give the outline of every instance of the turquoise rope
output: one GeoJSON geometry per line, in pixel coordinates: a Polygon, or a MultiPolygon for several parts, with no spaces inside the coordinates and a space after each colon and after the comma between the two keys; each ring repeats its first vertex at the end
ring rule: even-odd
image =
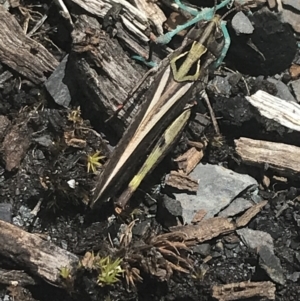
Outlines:
{"type": "Polygon", "coordinates": [[[224,39],[225,40],[223,48],[221,53],[217,61],[215,62],[214,67],[217,68],[221,65],[225,57],[230,46],[231,40],[226,26],[226,22],[225,21],[221,21],[221,29],[223,33],[224,39]]]}
{"type": "Polygon", "coordinates": [[[196,17],[182,25],[178,25],[175,29],[157,38],[156,43],[161,44],[167,44],[171,41],[173,37],[179,33],[181,31],[195,24],[200,21],[204,20],[208,21],[212,19],[214,17],[215,11],[216,11],[224,7],[229,4],[231,4],[233,0],[225,0],[216,6],[216,8],[205,8],[200,11],[202,12],[195,12],[196,10],[190,8],[183,4],[182,4],[180,0],[175,0],[176,4],[183,10],[187,11],[196,17]]]}

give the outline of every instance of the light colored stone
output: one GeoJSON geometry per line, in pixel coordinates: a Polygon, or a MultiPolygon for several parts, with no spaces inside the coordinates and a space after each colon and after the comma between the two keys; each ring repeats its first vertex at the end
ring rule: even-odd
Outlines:
{"type": "Polygon", "coordinates": [[[197,195],[182,193],[175,194],[176,199],[180,202],[183,210],[182,217],[183,215],[184,222],[189,224],[193,219],[194,215],[202,209],[207,212],[205,219],[217,215],[221,210],[229,205],[237,196],[251,188],[255,189],[258,185],[255,179],[247,175],[239,174],[233,171],[217,165],[205,164],[199,164],[190,175],[193,179],[199,179],[199,186],[197,195]]]}

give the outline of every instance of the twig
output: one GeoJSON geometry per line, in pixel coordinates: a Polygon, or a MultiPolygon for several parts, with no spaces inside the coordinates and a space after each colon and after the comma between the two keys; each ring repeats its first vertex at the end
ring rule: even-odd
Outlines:
{"type": "Polygon", "coordinates": [[[221,136],[221,133],[215,116],[214,112],[212,108],[207,94],[205,90],[204,89],[201,93],[201,97],[204,99],[209,111],[210,115],[214,128],[215,131],[218,136],[221,136]]]}
{"type": "Polygon", "coordinates": [[[27,35],[29,37],[31,37],[43,24],[48,17],[48,14],[43,15],[42,17],[36,24],[32,29],[27,35]]]}

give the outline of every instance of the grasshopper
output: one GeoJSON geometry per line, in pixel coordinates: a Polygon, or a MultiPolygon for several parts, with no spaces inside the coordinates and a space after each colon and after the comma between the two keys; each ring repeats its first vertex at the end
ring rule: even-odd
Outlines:
{"type": "MultiPolygon", "coordinates": [[[[113,195],[115,196],[128,180],[134,177],[116,204],[122,211],[127,201],[139,184],[141,179],[160,161],[171,144],[170,140],[165,147],[166,139],[160,139],[155,148],[154,154],[159,148],[163,150],[156,153],[154,163],[149,158],[140,170],[141,162],[147,155],[159,137],[166,137],[162,134],[166,131],[167,135],[175,129],[178,134],[186,123],[188,114],[182,112],[196,91],[204,90],[210,68],[214,68],[223,54],[223,49],[225,42],[220,16],[216,15],[210,20],[198,23],[186,36],[181,46],[161,62],[149,88],[143,95],[143,101],[139,111],[123,135],[99,177],[90,206],[94,207],[96,203],[100,205],[113,195]],[[171,123],[171,131],[169,126],[171,123]]],[[[148,157],[152,158],[153,153],[148,157]]]]}

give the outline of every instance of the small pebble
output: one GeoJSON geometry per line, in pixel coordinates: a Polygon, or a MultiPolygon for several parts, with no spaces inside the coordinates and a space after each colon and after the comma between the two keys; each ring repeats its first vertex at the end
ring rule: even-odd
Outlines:
{"type": "Polygon", "coordinates": [[[254,28],[251,23],[247,16],[242,12],[241,11],[237,13],[236,13],[232,20],[231,24],[237,35],[242,34],[252,34],[254,30],[254,28]]]}

